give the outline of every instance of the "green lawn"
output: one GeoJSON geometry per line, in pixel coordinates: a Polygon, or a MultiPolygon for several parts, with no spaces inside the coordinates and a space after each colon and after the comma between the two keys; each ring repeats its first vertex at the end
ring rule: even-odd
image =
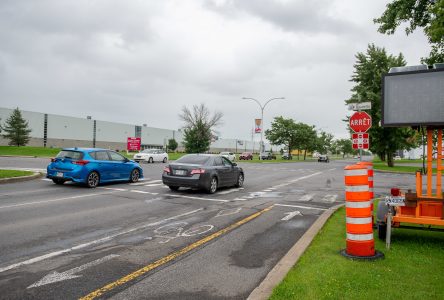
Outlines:
{"type": "Polygon", "coordinates": [[[0,170],[0,178],[8,178],[24,176],[28,176],[34,174],[34,173],[29,171],[13,170],[0,170]]]}
{"type": "MultiPolygon", "coordinates": [[[[422,168],[419,166],[408,166],[396,165],[396,163],[394,167],[389,167],[385,164],[387,163],[379,162],[376,163],[374,162],[373,166],[375,170],[379,170],[395,172],[408,173],[416,173],[417,169],[418,170],[422,168]]],[[[435,175],[436,171],[436,168],[433,168],[433,172],[435,175]]]]}
{"type": "Polygon", "coordinates": [[[275,288],[270,299],[433,299],[444,299],[444,232],[436,232],[405,229],[393,229],[391,249],[386,251],[385,243],[378,240],[375,232],[376,249],[384,253],[386,258],[374,261],[355,261],[345,258],[339,254],[340,250],[345,248],[345,208],[340,208],[329,220],[297,263],[291,270],[281,284],[275,288]]]}
{"type": "Polygon", "coordinates": [[[0,155],[6,155],[25,156],[46,157],[53,157],[57,155],[60,150],[60,148],[52,148],[36,147],[22,146],[24,147],[4,146],[0,146],[0,155]]]}

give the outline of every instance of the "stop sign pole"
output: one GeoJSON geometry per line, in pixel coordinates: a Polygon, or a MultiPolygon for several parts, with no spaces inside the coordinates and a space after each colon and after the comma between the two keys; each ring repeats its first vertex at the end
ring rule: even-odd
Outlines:
{"type": "MultiPolygon", "coordinates": [[[[350,118],[349,123],[350,128],[356,133],[359,134],[363,134],[367,132],[371,127],[372,125],[372,121],[371,117],[368,113],[360,111],[356,111],[350,118]]],[[[360,161],[362,161],[362,149],[360,148],[359,147],[360,161]]]]}

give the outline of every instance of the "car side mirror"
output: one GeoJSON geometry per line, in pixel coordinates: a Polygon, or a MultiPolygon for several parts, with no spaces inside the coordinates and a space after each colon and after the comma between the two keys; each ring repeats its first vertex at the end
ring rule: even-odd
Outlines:
{"type": "Polygon", "coordinates": [[[237,163],[232,163],[233,166],[237,166],[237,163]]]}

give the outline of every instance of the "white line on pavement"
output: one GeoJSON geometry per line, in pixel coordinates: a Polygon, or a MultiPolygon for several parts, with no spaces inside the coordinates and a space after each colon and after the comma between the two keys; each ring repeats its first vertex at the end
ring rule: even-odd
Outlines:
{"type": "Polygon", "coordinates": [[[178,194],[165,194],[165,196],[175,197],[182,198],[191,199],[207,201],[225,202],[230,202],[231,200],[216,199],[210,198],[197,197],[189,196],[178,194]]]}
{"type": "Polygon", "coordinates": [[[110,235],[100,239],[95,240],[82,244],[73,247],[58,251],[53,252],[30,259],[17,263],[1,268],[0,269],[0,273],[13,269],[15,269],[21,266],[26,265],[32,264],[46,259],[54,257],[90,246],[108,241],[116,237],[136,231],[150,227],[157,226],[171,220],[177,219],[181,217],[189,215],[197,212],[203,210],[203,207],[195,210],[165,219],[152,223],[146,224],[136,227],[129,229],[125,231],[110,235]]]}
{"type": "Polygon", "coordinates": [[[149,184],[143,185],[146,187],[150,187],[159,186],[163,184],[161,183],[158,183],[154,184],[149,184]]]}
{"type": "Polygon", "coordinates": [[[18,207],[27,206],[36,204],[40,204],[54,202],[68,200],[81,198],[94,196],[101,195],[111,194],[113,192],[104,192],[102,193],[97,193],[68,197],[61,198],[49,200],[41,201],[29,202],[25,203],[17,204],[10,205],[0,206],[0,209],[18,207]]]}
{"type": "Polygon", "coordinates": [[[228,194],[230,193],[239,191],[245,189],[243,188],[235,188],[231,189],[219,192],[216,194],[223,195],[228,194]]]}
{"type": "Polygon", "coordinates": [[[275,204],[275,206],[287,207],[298,208],[308,209],[319,210],[329,210],[325,208],[320,208],[304,206],[294,205],[279,204],[275,204]]]}
{"type": "Polygon", "coordinates": [[[137,190],[130,190],[130,192],[145,194],[156,195],[160,194],[158,193],[154,193],[145,191],[137,190]]]}

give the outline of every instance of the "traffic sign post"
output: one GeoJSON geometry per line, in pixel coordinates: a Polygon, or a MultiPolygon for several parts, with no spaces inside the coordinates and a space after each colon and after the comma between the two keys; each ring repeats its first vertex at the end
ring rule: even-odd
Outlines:
{"type": "Polygon", "coordinates": [[[350,117],[349,124],[351,129],[355,132],[359,132],[364,133],[368,131],[371,127],[372,125],[372,121],[371,117],[368,113],[359,111],[360,112],[356,112],[350,117]]]}
{"type": "Polygon", "coordinates": [[[352,136],[353,145],[353,149],[359,149],[360,159],[362,162],[362,149],[369,149],[369,136],[366,132],[371,128],[372,124],[372,120],[370,115],[365,112],[359,111],[353,114],[350,118],[349,123],[350,128],[355,132],[352,136]]]}
{"type": "Polygon", "coordinates": [[[369,149],[369,134],[367,133],[353,133],[352,136],[353,149],[369,149]]]}

